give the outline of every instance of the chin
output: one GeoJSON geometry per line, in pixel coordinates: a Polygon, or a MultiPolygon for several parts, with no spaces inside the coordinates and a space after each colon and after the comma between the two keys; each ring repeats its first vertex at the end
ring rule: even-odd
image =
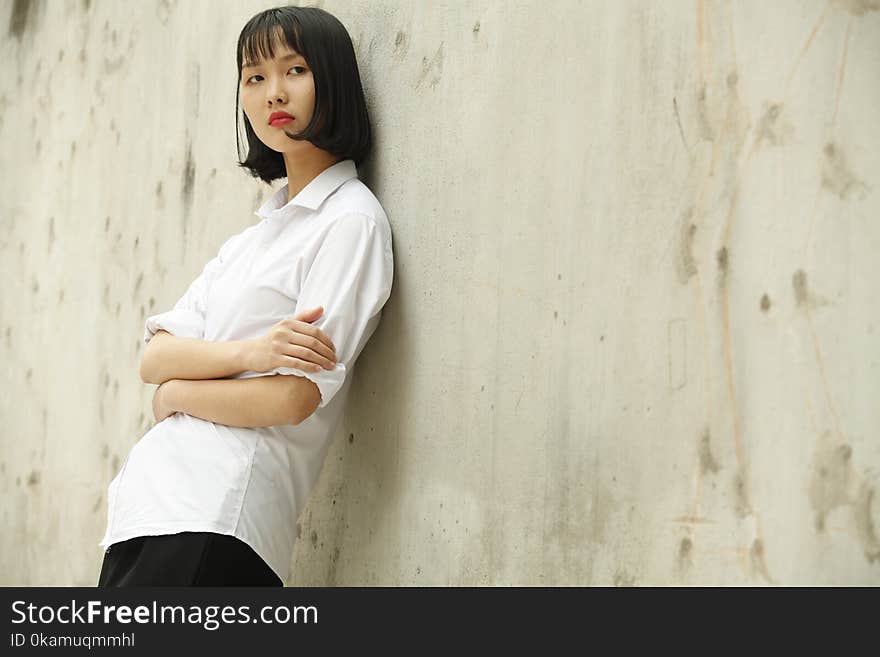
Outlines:
{"type": "Polygon", "coordinates": [[[290,150],[291,139],[283,138],[274,135],[274,139],[263,142],[267,147],[274,151],[281,153],[285,152],[290,150]]]}

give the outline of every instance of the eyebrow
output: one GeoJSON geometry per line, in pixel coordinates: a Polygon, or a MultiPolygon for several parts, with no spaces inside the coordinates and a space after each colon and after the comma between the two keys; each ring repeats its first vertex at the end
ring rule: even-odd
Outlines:
{"type": "MultiPolygon", "coordinates": [[[[277,61],[282,62],[298,59],[302,57],[299,53],[291,53],[277,59],[277,61]]],[[[262,64],[265,60],[258,62],[245,62],[242,67],[243,69],[248,68],[254,68],[262,64]]]]}

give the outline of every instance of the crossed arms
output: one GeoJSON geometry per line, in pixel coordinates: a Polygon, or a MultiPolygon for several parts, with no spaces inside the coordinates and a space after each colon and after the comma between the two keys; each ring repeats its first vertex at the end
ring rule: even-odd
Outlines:
{"type": "Polygon", "coordinates": [[[318,387],[305,377],[290,375],[277,375],[238,379],[224,379],[244,371],[249,341],[243,340],[214,342],[175,336],[160,329],[148,343],[140,367],[140,376],[145,383],[160,384],[153,403],[157,421],[175,412],[180,412],[221,424],[242,427],[258,427],[300,423],[313,413],[321,399],[318,387]]]}

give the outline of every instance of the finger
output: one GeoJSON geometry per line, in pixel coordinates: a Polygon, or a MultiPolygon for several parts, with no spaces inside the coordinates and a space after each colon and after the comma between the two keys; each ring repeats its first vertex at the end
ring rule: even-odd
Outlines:
{"type": "Polygon", "coordinates": [[[297,329],[293,329],[288,339],[289,343],[302,346],[312,350],[320,354],[329,359],[336,360],[336,351],[328,337],[326,343],[321,337],[327,335],[318,329],[309,325],[300,325],[303,327],[301,331],[297,329]],[[329,347],[327,342],[330,343],[329,347]]]}
{"type": "Polygon", "coordinates": [[[323,342],[333,353],[335,358],[336,352],[335,346],[331,339],[325,332],[320,329],[317,329],[317,338],[323,342]]]}
{"type": "Polygon", "coordinates": [[[335,354],[336,349],[330,337],[324,331],[317,327],[312,325],[310,322],[315,320],[319,316],[323,314],[323,306],[316,308],[322,311],[314,317],[304,313],[299,314],[287,322],[288,327],[295,331],[313,336],[320,340],[335,354]]]}
{"type": "Polygon", "coordinates": [[[318,306],[318,307],[311,309],[303,311],[293,316],[294,320],[302,321],[312,321],[318,317],[323,313],[323,306],[318,306]],[[307,318],[312,318],[309,320],[307,318]]]}
{"type": "Polygon", "coordinates": [[[298,358],[287,356],[285,356],[285,362],[284,366],[291,367],[297,369],[301,369],[305,371],[317,372],[323,369],[320,365],[302,360],[298,358]]]}
{"type": "Polygon", "coordinates": [[[287,320],[283,320],[283,324],[294,333],[299,333],[314,337],[324,343],[331,352],[335,354],[336,349],[331,339],[324,331],[308,322],[291,318],[287,320]]]}
{"type": "Polygon", "coordinates": [[[306,347],[300,346],[291,346],[284,354],[288,356],[294,356],[304,361],[317,364],[325,369],[333,369],[335,366],[335,359],[328,358],[306,347]]]}

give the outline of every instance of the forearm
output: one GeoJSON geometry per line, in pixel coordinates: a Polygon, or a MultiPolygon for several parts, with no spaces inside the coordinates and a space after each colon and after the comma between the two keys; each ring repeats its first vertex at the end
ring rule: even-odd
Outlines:
{"type": "Polygon", "coordinates": [[[245,427],[262,427],[297,423],[299,414],[294,398],[291,377],[279,375],[240,379],[192,380],[170,380],[165,385],[163,401],[171,411],[184,413],[209,421],[230,426],[245,427]]]}
{"type": "Polygon", "coordinates": [[[214,342],[185,337],[179,337],[160,330],[148,343],[141,362],[140,373],[142,380],[147,383],[160,384],[171,379],[186,379],[191,380],[218,379],[239,374],[247,369],[245,352],[249,341],[245,340],[223,341],[214,342]]]}

